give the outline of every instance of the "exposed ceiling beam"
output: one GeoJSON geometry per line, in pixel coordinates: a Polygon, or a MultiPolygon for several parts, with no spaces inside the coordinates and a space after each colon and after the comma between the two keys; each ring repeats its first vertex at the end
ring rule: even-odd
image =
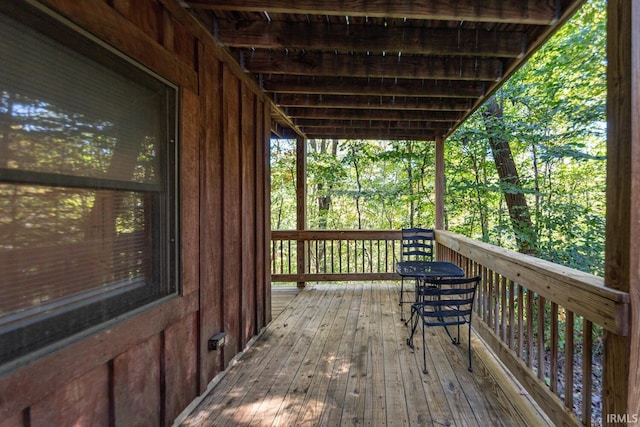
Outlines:
{"type": "Polygon", "coordinates": [[[308,136],[395,139],[399,138],[432,139],[428,132],[442,136],[448,135],[509,77],[578,7],[583,0],[438,0],[416,1],[378,0],[180,0],[184,7],[193,7],[192,14],[200,18],[215,40],[238,61],[240,66],[274,102],[274,121],[308,136]]]}
{"type": "Polygon", "coordinates": [[[276,133],[272,131],[271,137],[273,138],[280,139],[295,139],[301,136],[302,130],[301,133],[297,133],[290,129],[284,128],[282,128],[280,133],[276,133]]]}
{"type": "Polygon", "coordinates": [[[543,0],[531,1],[515,0],[453,1],[449,0],[411,1],[378,0],[358,1],[330,0],[186,0],[187,4],[194,8],[202,8],[214,10],[231,10],[249,12],[261,12],[345,16],[404,18],[440,20],[493,22],[508,22],[538,25],[548,25],[554,23],[558,18],[555,6],[557,0],[543,0]]]}
{"type": "Polygon", "coordinates": [[[430,130],[450,130],[453,126],[455,122],[440,122],[436,121],[432,122],[426,121],[395,121],[371,119],[355,120],[347,120],[331,119],[327,120],[315,119],[298,119],[294,122],[306,132],[310,129],[327,128],[370,128],[396,130],[400,129],[423,130],[429,129],[430,130]]]}
{"type": "Polygon", "coordinates": [[[276,120],[272,120],[271,125],[271,132],[277,136],[281,138],[284,138],[289,135],[294,134],[295,134],[295,132],[289,128],[284,126],[280,123],[279,124],[276,120]]]}
{"type": "Polygon", "coordinates": [[[526,48],[526,34],[521,32],[504,32],[466,29],[458,28],[453,29],[364,25],[351,25],[345,26],[328,24],[251,21],[231,22],[219,20],[217,24],[216,33],[220,42],[227,46],[239,48],[274,49],[295,48],[302,49],[347,52],[358,52],[380,54],[384,52],[393,56],[399,53],[406,54],[469,56],[516,57],[521,56],[526,48]]]}
{"type": "Polygon", "coordinates": [[[400,110],[420,110],[443,111],[467,111],[474,105],[470,99],[460,98],[427,98],[392,96],[325,95],[319,94],[296,94],[276,93],[273,97],[275,103],[283,107],[333,108],[389,109],[400,110]]]}
{"type": "Polygon", "coordinates": [[[285,108],[287,114],[294,119],[306,118],[329,119],[360,120],[388,120],[411,121],[443,121],[447,122],[459,120],[462,116],[462,112],[452,112],[434,111],[430,112],[422,111],[375,110],[371,110],[365,113],[360,109],[302,108],[285,108]]]}
{"type": "Polygon", "coordinates": [[[346,79],[330,77],[324,77],[316,78],[304,76],[299,77],[279,76],[272,76],[272,79],[263,79],[262,84],[263,89],[268,92],[285,93],[326,94],[359,95],[387,95],[393,92],[396,96],[419,97],[433,97],[478,98],[483,96],[487,89],[488,85],[478,82],[460,81],[410,80],[351,78],[346,79]]]}
{"type": "Polygon", "coordinates": [[[501,60],[493,59],[462,57],[443,57],[408,55],[391,55],[339,54],[324,52],[304,52],[295,54],[284,51],[260,50],[250,51],[242,51],[241,56],[244,66],[252,73],[327,76],[343,76],[376,78],[389,77],[421,79],[458,80],[473,80],[496,81],[501,77],[503,65],[501,60]]]}
{"type": "Polygon", "coordinates": [[[330,129],[324,129],[314,130],[306,133],[307,137],[313,139],[329,138],[334,139],[370,139],[393,140],[405,139],[412,140],[421,140],[430,141],[434,140],[437,134],[441,135],[442,133],[438,133],[431,131],[409,130],[392,130],[365,128],[361,129],[357,128],[332,128],[330,129]]]}

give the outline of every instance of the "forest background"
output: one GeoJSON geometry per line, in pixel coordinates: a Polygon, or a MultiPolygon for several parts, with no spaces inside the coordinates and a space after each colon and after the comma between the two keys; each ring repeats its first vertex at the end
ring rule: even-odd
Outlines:
{"type": "MultiPolygon", "coordinates": [[[[445,141],[445,228],[457,233],[602,276],[604,261],[606,153],[606,0],[591,0],[485,104],[445,141]],[[504,169],[505,162],[516,169],[504,169]]],[[[434,227],[435,144],[427,141],[308,140],[307,186],[308,190],[307,216],[309,229],[398,229],[411,226],[434,227]]],[[[274,139],[271,143],[272,202],[271,223],[273,229],[295,229],[295,141],[274,139]]]]}

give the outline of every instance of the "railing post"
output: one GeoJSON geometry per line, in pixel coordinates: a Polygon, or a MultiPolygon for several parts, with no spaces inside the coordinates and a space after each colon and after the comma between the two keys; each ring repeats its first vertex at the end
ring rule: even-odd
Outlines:
{"type": "Polygon", "coordinates": [[[605,257],[605,286],[630,293],[630,316],[629,335],[625,337],[609,332],[605,333],[605,345],[603,381],[603,425],[617,425],[621,421],[633,421],[640,416],[640,362],[637,357],[640,350],[640,246],[639,242],[640,234],[640,132],[638,120],[640,113],[640,3],[626,0],[608,0],[607,47],[607,89],[608,93],[607,114],[607,215],[605,257]]]}
{"type": "Polygon", "coordinates": [[[435,229],[440,230],[444,229],[444,203],[445,181],[444,152],[444,140],[441,136],[437,136],[435,144],[435,229]]]}
{"type": "MultiPolygon", "coordinates": [[[[306,184],[307,160],[306,139],[298,136],[296,144],[296,207],[297,231],[306,230],[306,209],[307,191],[306,184]]],[[[296,260],[297,273],[301,274],[305,273],[306,263],[305,241],[299,238],[296,245],[297,249],[296,260]]],[[[296,286],[300,288],[305,287],[306,282],[300,280],[296,286]]]]}

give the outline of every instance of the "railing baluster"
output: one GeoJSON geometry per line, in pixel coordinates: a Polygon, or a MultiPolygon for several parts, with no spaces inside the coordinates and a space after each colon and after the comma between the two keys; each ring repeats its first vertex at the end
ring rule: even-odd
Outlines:
{"type": "Polygon", "coordinates": [[[326,243],[327,241],[326,240],[322,240],[322,250],[323,268],[323,272],[327,272],[327,254],[326,252],[327,248],[326,243]]]}
{"type": "Polygon", "coordinates": [[[486,287],[487,289],[485,301],[487,313],[487,322],[493,329],[493,311],[492,307],[493,301],[493,276],[490,271],[486,268],[484,268],[484,274],[487,278],[486,283],[486,287]]]}
{"type": "Polygon", "coordinates": [[[524,291],[523,287],[519,284],[517,284],[518,290],[518,343],[517,345],[519,358],[524,361],[525,354],[523,346],[524,334],[524,291]]]}
{"type": "Polygon", "coordinates": [[[273,272],[277,272],[281,273],[283,272],[277,270],[276,265],[276,249],[277,241],[272,239],[271,244],[271,266],[272,264],[271,271],[273,272]]]}
{"type": "Polygon", "coordinates": [[[487,293],[487,278],[486,274],[483,274],[478,264],[472,261],[471,263],[472,267],[471,267],[474,272],[473,275],[482,274],[482,279],[479,287],[480,293],[480,299],[477,301],[480,308],[480,318],[486,322],[487,320],[487,309],[485,300],[487,293]]]}
{"type": "Polygon", "coordinates": [[[384,258],[385,272],[390,272],[389,265],[388,249],[389,243],[387,240],[384,240],[384,258]]]}
{"type": "Polygon", "coordinates": [[[508,344],[510,349],[515,350],[515,336],[514,332],[515,326],[514,320],[515,316],[515,307],[514,282],[511,280],[509,280],[509,305],[508,309],[509,313],[508,325],[508,344]]]}
{"type": "Polygon", "coordinates": [[[377,245],[377,242],[373,239],[372,238],[369,242],[370,251],[369,254],[369,271],[371,274],[374,270],[378,270],[378,266],[376,265],[377,261],[376,251],[375,249],[377,245]]]}
{"type": "Polygon", "coordinates": [[[558,323],[558,305],[551,301],[550,328],[551,326],[550,337],[550,359],[549,364],[550,390],[555,394],[557,394],[558,373],[558,342],[559,338],[558,323]]]}
{"type": "Polygon", "coordinates": [[[528,290],[527,291],[527,311],[526,315],[527,321],[526,320],[527,328],[527,366],[531,369],[533,366],[533,355],[534,351],[533,346],[533,292],[528,290]]]}
{"type": "Polygon", "coordinates": [[[545,298],[539,295],[538,296],[538,302],[537,319],[538,317],[537,330],[538,333],[537,338],[537,349],[538,353],[537,357],[538,361],[538,378],[545,382],[545,353],[544,355],[545,347],[545,298]]]}
{"type": "Polygon", "coordinates": [[[507,285],[505,276],[500,276],[501,288],[501,327],[502,337],[503,341],[508,343],[507,338],[508,334],[507,333],[507,309],[506,305],[507,297],[507,285]]]}
{"type": "Polygon", "coordinates": [[[487,302],[486,300],[487,306],[487,322],[491,328],[495,331],[494,322],[493,308],[494,290],[493,275],[491,271],[487,271],[487,302]]]}
{"type": "Polygon", "coordinates": [[[573,411],[573,388],[574,362],[573,358],[574,350],[574,314],[570,311],[566,311],[565,320],[565,335],[564,356],[565,360],[564,367],[564,397],[565,407],[572,411],[573,411]]]}
{"type": "Polygon", "coordinates": [[[331,273],[334,273],[335,266],[334,251],[334,245],[335,241],[333,239],[330,241],[331,245],[331,273]]]}
{"type": "MultiPolygon", "coordinates": [[[[485,320],[484,293],[484,282],[486,281],[486,277],[483,275],[482,280],[477,289],[476,301],[474,305],[477,309],[478,314],[480,319],[485,320]]],[[[476,268],[477,267],[475,263],[467,259],[468,265],[469,276],[474,276],[479,273],[476,268]]]]}
{"type": "Polygon", "coordinates": [[[492,271],[493,281],[494,294],[493,303],[493,324],[492,326],[495,333],[500,338],[502,335],[500,328],[501,318],[501,311],[500,313],[502,296],[501,291],[501,285],[500,276],[496,273],[492,271]]]}
{"type": "Polygon", "coordinates": [[[592,401],[592,361],[593,335],[593,323],[585,319],[583,321],[583,347],[582,376],[582,424],[587,426],[591,425],[592,401]]]}
{"type": "MultiPolygon", "coordinates": [[[[475,305],[478,309],[479,318],[485,321],[484,298],[484,282],[486,279],[486,277],[482,275],[482,280],[477,289],[477,293],[475,305]]],[[[480,274],[475,263],[468,259],[469,267],[469,275],[474,276],[480,274]]]]}

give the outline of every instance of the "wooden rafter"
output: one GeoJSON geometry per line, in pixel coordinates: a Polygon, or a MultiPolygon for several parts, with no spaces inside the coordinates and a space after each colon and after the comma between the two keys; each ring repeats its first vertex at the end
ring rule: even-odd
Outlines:
{"type": "Polygon", "coordinates": [[[330,0],[187,0],[189,7],[216,10],[230,10],[250,12],[261,12],[345,16],[382,17],[441,20],[495,22],[509,22],[536,25],[549,25],[557,20],[558,15],[554,6],[557,2],[553,0],[527,1],[504,1],[500,0],[466,1],[435,0],[418,2],[385,0],[353,1],[330,0]]]}
{"type": "Polygon", "coordinates": [[[394,92],[397,96],[416,97],[436,97],[475,98],[482,97],[486,91],[486,86],[480,82],[459,81],[458,82],[433,80],[383,79],[349,78],[323,77],[316,78],[305,76],[274,76],[263,81],[263,89],[268,92],[291,93],[361,95],[387,95],[394,92]]]}
{"type": "Polygon", "coordinates": [[[358,139],[397,139],[420,140],[435,140],[437,133],[432,131],[412,130],[404,130],[367,128],[328,128],[326,129],[312,130],[306,133],[309,138],[358,139]]]}
{"type": "Polygon", "coordinates": [[[338,54],[331,52],[310,52],[288,53],[284,51],[262,50],[242,51],[242,60],[245,67],[255,73],[324,76],[333,76],[338,75],[351,77],[425,79],[497,81],[500,77],[504,67],[501,60],[483,58],[404,55],[338,54]]]}
{"type": "Polygon", "coordinates": [[[424,130],[428,129],[433,130],[447,130],[452,128],[455,123],[451,122],[409,121],[371,119],[353,120],[347,120],[331,119],[327,120],[311,119],[299,119],[295,121],[297,125],[307,130],[314,128],[331,128],[335,127],[348,128],[369,128],[400,129],[424,130]]]}
{"type": "Polygon", "coordinates": [[[526,45],[526,34],[519,32],[504,32],[479,30],[411,27],[392,27],[361,25],[351,25],[347,26],[310,23],[266,22],[259,21],[239,22],[218,21],[217,26],[217,35],[221,43],[231,47],[260,49],[291,48],[346,52],[380,53],[385,52],[391,55],[404,54],[475,56],[486,56],[512,58],[521,56],[526,45]]]}
{"type": "Polygon", "coordinates": [[[329,119],[360,120],[387,120],[410,121],[427,121],[431,122],[440,121],[450,122],[459,120],[462,115],[460,112],[445,112],[439,111],[427,112],[423,111],[385,110],[370,110],[365,115],[361,109],[304,108],[287,108],[286,111],[289,116],[295,119],[304,118],[329,119]]]}
{"type": "MultiPolygon", "coordinates": [[[[321,129],[327,138],[330,128],[343,135],[345,129],[355,129],[354,120],[373,121],[362,129],[384,127],[388,139],[435,122],[441,137],[447,137],[471,114],[565,21],[573,14],[583,0],[432,0],[423,2],[387,0],[348,1],[332,0],[183,0],[182,4],[201,20],[216,41],[235,58],[240,66],[274,102],[274,112],[282,111],[278,123],[289,126],[300,135],[309,135],[321,129]],[[407,128],[390,124],[397,121],[418,122],[407,128]]],[[[367,135],[381,137],[375,130],[368,130],[367,135]]]]}
{"type": "Polygon", "coordinates": [[[470,99],[460,98],[427,98],[379,95],[379,96],[354,95],[350,96],[340,95],[297,94],[278,93],[274,95],[274,101],[279,105],[283,107],[333,108],[358,109],[414,110],[445,111],[467,111],[472,108],[472,103],[470,99]]]}

